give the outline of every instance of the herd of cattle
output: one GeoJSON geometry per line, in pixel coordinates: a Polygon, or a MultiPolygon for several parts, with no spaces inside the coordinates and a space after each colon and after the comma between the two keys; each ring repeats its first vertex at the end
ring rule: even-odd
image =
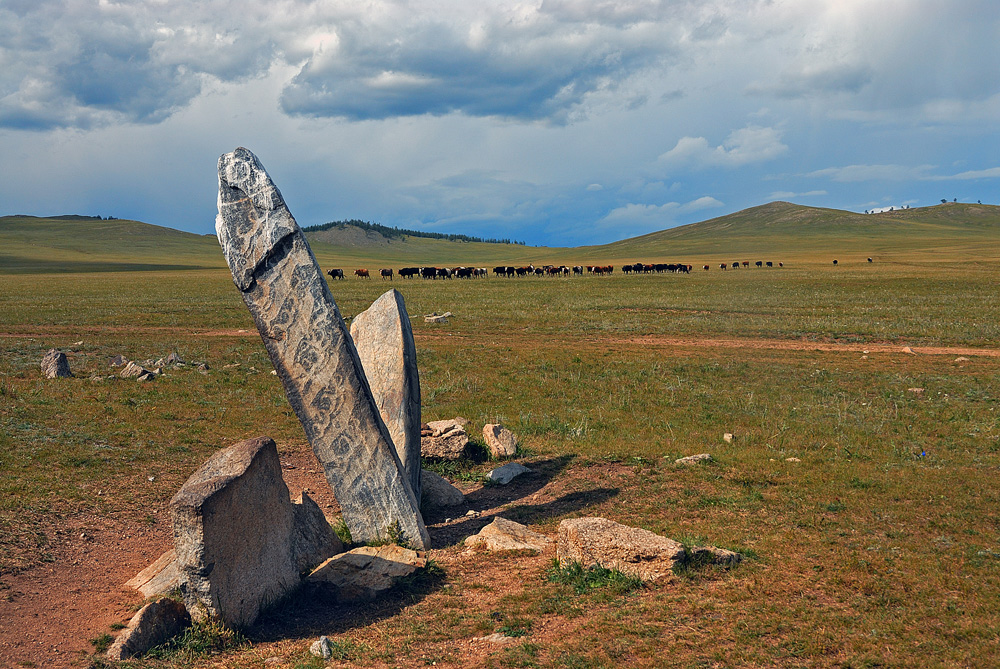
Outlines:
{"type": "MultiPolygon", "coordinates": [[[[615,267],[611,265],[596,266],[592,265],[561,266],[547,265],[536,267],[530,264],[526,266],[496,266],[491,270],[495,277],[510,278],[532,276],[546,276],[550,277],[588,274],[609,275],[614,273],[615,267]]],[[[393,280],[395,275],[405,279],[419,277],[425,279],[474,278],[487,277],[491,272],[486,268],[481,268],[460,266],[452,268],[446,267],[406,267],[395,271],[391,268],[382,268],[378,272],[382,280],[393,280]]],[[[694,267],[690,264],[674,263],[637,263],[624,265],[619,268],[623,274],[677,273],[690,273],[694,267]]],[[[344,269],[336,268],[328,270],[327,274],[333,279],[345,279],[344,269]]],[[[372,274],[367,268],[353,270],[356,277],[370,279],[372,274]]],[[[737,261],[729,265],[722,263],[719,267],[724,270],[728,267],[739,269],[741,262],[737,261]]],[[[756,267],[774,267],[773,262],[756,261],[756,267]]],[[[742,262],[742,267],[748,268],[750,264],[747,260],[742,262]]],[[[710,270],[709,265],[704,265],[703,270],[710,270]]],[[[783,268],[783,263],[779,262],[778,266],[783,268]]]]}

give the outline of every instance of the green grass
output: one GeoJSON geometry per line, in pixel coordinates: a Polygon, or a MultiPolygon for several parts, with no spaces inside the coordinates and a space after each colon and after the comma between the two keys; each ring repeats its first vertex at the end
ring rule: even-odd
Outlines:
{"type": "MultiPolygon", "coordinates": [[[[752,558],[735,570],[699,569],[675,585],[645,587],[623,596],[601,586],[577,595],[572,585],[549,582],[543,558],[444,555],[442,571],[352,615],[358,623],[336,630],[344,662],[380,666],[461,663],[468,639],[500,630],[524,634],[522,643],[481,656],[481,666],[772,666],[997,665],[1000,630],[1000,532],[996,475],[1000,461],[1000,358],[974,354],[908,355],[902,346],[1000,347],[999,265],[993,207],[980,219],[951,205],[853,220],[827,210],[771,208],[638,242],[595,249],[527,249],[516,259],[492,244],[476,262],[471,245],[414,247],[373,259],[369,250],[316,249],[324,267],[383,264],[518,264],[539,258],[670,259],[676,255],[731,260],[753,253],[752,239],[772,245],[762,259],[792,258],[783,269],[535,280],[397,281],[414,323],[425,421],[464,415],[472,435],[485,423],[502,422],[522,437],[527,463],[545,471],[549,497],[510,500],[503,514],[553,535],[562,518],[598,514],[688,543],[720,545],[752,558]],[[709,466],[675,468],[674,458],[706,451],[715,459],[709,466]],[[882,234],[883,256],[869,266],[862,245],[882,234]],[[447,325],[423,323],[422,313],[453,311],[447,325]],[[858,252],[833,268],[829,254],[844,247],[858,252]],[[844,344],[834,350],[808,350],[813,343],[844,344]],[[718,243],[727,229],[735,251],[718,243]]],[[[51,265],[34,265],[24,238],[11,248],[22,264],[0,266],[0,597],[13,573],[53,561],[65,523],[93,514],[139,523],[156,521],[177,488],[216,448],[266,433],[282,447],[305,440],[217,249],[184,240],[186,271],[58,271],[51,265]],[[110,358],[156,359],[172,352],[210,366],[205,375],[190,366],[144,384],[113,377],[110,358]],[[41,380],[40,357],[53,346],[68,353],[73,379],[41,380]]],[[[269,652],[310,667],[303,638],[223,649],[212,659],[227,667],[258,666],[269,652]]],[[[330,285],[345,318],[364,310],[390,283],[350,279],[330,285]]],[[[114,254],[98,245],[60,249],[48,241],[57,262],[83,262],[87,253],[124,264],[153,264],[154,253],[114,254]]],[[[493,463],[468,461],[435,467],[453,479],[476,481],[493,463]]],[[[162,660],[135,666],[199,666],[200,659],[162,660]]]]}

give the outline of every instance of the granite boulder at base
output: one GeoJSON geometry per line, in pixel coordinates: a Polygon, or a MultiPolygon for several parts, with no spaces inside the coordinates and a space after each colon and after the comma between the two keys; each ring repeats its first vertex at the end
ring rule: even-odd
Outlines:
{"type": "Polygon", "coordinates": [[[502,485],[506,485],[511,482],[514,478],[534,471],[518,463],[512,462],[494,469],[487,473],[487,478],[494,483],[502,485]]]}
{"type": "Polygon", "coordinates": [[[62,352],[55,349],[50,349],[43,357],[41,364],[41,369],[44,377],[48,379],[71,377],[72,375],[66,355],[62,352]]]}
{"type": "Polygon", "coordinates": [[[422,505],[429,509],[458,506],[465,503],[465,497],[463,493],[444,478],[433,471],[422,470],[422,505]]]}
{"type": "Polygon", "coordinates": [[[253,318],[279,379],[335,494],[352,537],[359,542],[377,542],[399,532],[412,545],[422,549],[430,546],[430,538],[419,511],[419,504],[368,385],[358,353],[322,273],[303,234],[258,158],[243,147],[220,157],[218,165],[219,187],[216,232],[236,285],[253,318]]]}
{"type": "Polygon", "coordinates": [[[423,456],[449,460],[456,460],[462,456],[469,441],[468,435],[465,429],[465,419],[451,419],[426,422],[426,429],[421,439],[421,451],[423,456]]]}
{"type": "Polygon", "coordinates": [[[163,643],[178,634],[190,624],[191,618],[183,604],[173,599],[163,598],[146,605],[140,609],[121,632],[107,651],[107,660],[118,661],[142,655],[154,647],[163,643]]]}
{"type": "Polygon", "coordinates": [[[355,316],[351,323],[350,332],[380,414],[389,432],[404,471],[417,499],[421,500],[421,422],[420,389],[415,346],[410,322],[403,297],[397,290],[392,289],[381,296],[366,310],[355,316]]]}
{"type": "Polygon", "coordinates": [[[407,576],[426,566],[426,558],[422,553],[393,544],[374,547],[360,547],[333,557],[318,567],[308,576],[307,581],[311,585],[332,590],[338,602],[343,603],[371,600],[393,587],[400,578],[407,576]]]}
{"type": "Polygon", "coordinates": [[[562,566],[576,561],[586,568],[597,564],[607,569],[614,569],[646,581],[653,581],[665,578],[673,578],[673,567],[686,559],[685,547],[680,543],[646,530],[630,527],[599,517],[582,518],[563,520],[558,528],[557,557],[562,566]]]}
{"type": "Polygon", "coordinates": [[[282,476],[275,443],[266,436],[238,443],[214,454],[187,481],[170,502],[177,565],[181,574],[181,589],[187,609],[196,620],[215,615],[230,627],[241,628],[251,625],[262,610],[298,587],[301,582],[300,572],[342,549],[342,545],[316,505],[305,496],[299,505],[292,503],[282,476]]]}

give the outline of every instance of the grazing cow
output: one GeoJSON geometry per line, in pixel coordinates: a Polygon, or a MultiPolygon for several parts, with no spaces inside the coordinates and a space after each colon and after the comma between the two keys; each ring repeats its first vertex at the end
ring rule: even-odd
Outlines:
{"type": "Polygon", "coordinates": [[[474,272],[473,268],[465,267],[458,267],[454,272],[455,278],[472,278],[474,272]]]}
{"type": "Polygon", "coordinates": [[[783,267],[783,262],[779,262],[778,264],[779,268],[783,267]]]}
{"type": "Polygon", "coordinates": [[[574,275],[578,274],[581,275],[583,274],[584,270],[583,266],[573,266],[572,270],[574,275]]]}
{"type": "Polygon", "coordinates": [[[838,260],[834,259],[833,261],[833,265],[838,265],[838,260]]]}
{"type": "Polygon", "coordinates": [[[763,262],[761,261],[757,261],[756,260],[755,265],[758,268],[762,268],[763,264],[763,262]]]}
{"type": "Polygon", "coordinates": [[[493,270],[495,276],[499,277],[503,276],[507,276],[507,266],[496,266],[493,270]]]}
{"type": "Polygon", "coordinates": [[[361,268],[363,269],[355,269],[355,275],[359,278],[366,278],[370,279],[370,277],[368,269],[361,268]]]}
{"type": "Polygon", "coordinates": [[[703,270],[705,271],[709,271],[710,267],[710,266],[706,264],[706,265],[703,266],[703,270]]]}
{"type": "Polygon", "coordinates": [[[328,270],[327,274],[333,279],[338,279],[342,280],[345,278],[343,270],[339,268],[335,268],[337,269],[332,269],[328,270]]]}
{"type": "Polygon", "coordinates": [[[727,269],[727,264],[725,263],[720,263],[720,269],[725,270],[727,269]]]}
{"type": "Polygon", "coordinates": [[[389,268],[380,269],[380,275],[383,281],[387,278],[391,281],[393,280],[393,269],[389,268]]]}
{"type": "Polygon", "coordinates": [[[867,260],[868,263],[873,263],[873,259],[872,257],[868,257],[867,260]]]}
{"type": "Polygon", "coordinates": [[[736,261],[730,264],[733,269],[739,269],[740,267],[740,262],[738,261],[736,261]]]}
{"type": "Polygon", "coordinates": [[[773,267],[773,262],[769,261],[766,262],[766,267],[771,268],[773,267]]]}
{"type": "Polygon", "coordinates": [[[425,267],[421,269],[421,277],[424,279],[436,279],[438,270],[436,267],[425,267]]]}
{"type": "Polygon", "coordinates": [[[742,264],[744,268],[748,268],[750,264],[749,261],[743,261],[742,264]]]}
{"type": "Polygon", "coordinates": [[[411,278],[420,274],[420,268],[416,267],[408,267],[400,269],[398,273],[401,278],[411,278]]]}
{"type": "Polygon", "coordinates": [[[452,270],[448,268],[437,268],[437,277],[444,279],[448,279],[452,277],[452,270]]]}

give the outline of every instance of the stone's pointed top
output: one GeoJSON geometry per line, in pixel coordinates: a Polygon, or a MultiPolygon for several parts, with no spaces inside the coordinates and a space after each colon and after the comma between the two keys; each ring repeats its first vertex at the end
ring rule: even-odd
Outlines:
{"type": "Polygon", "coordinates": [[[218,162],[219,179],[218,212],[216,224],[217,235],[237,286],[245,292],[253,283],[255,274],[269,259],[283,240],[299,230],[279,191],[256,156],[247,149],[241,147],[230,153],[222,155],[218,162]]]}

